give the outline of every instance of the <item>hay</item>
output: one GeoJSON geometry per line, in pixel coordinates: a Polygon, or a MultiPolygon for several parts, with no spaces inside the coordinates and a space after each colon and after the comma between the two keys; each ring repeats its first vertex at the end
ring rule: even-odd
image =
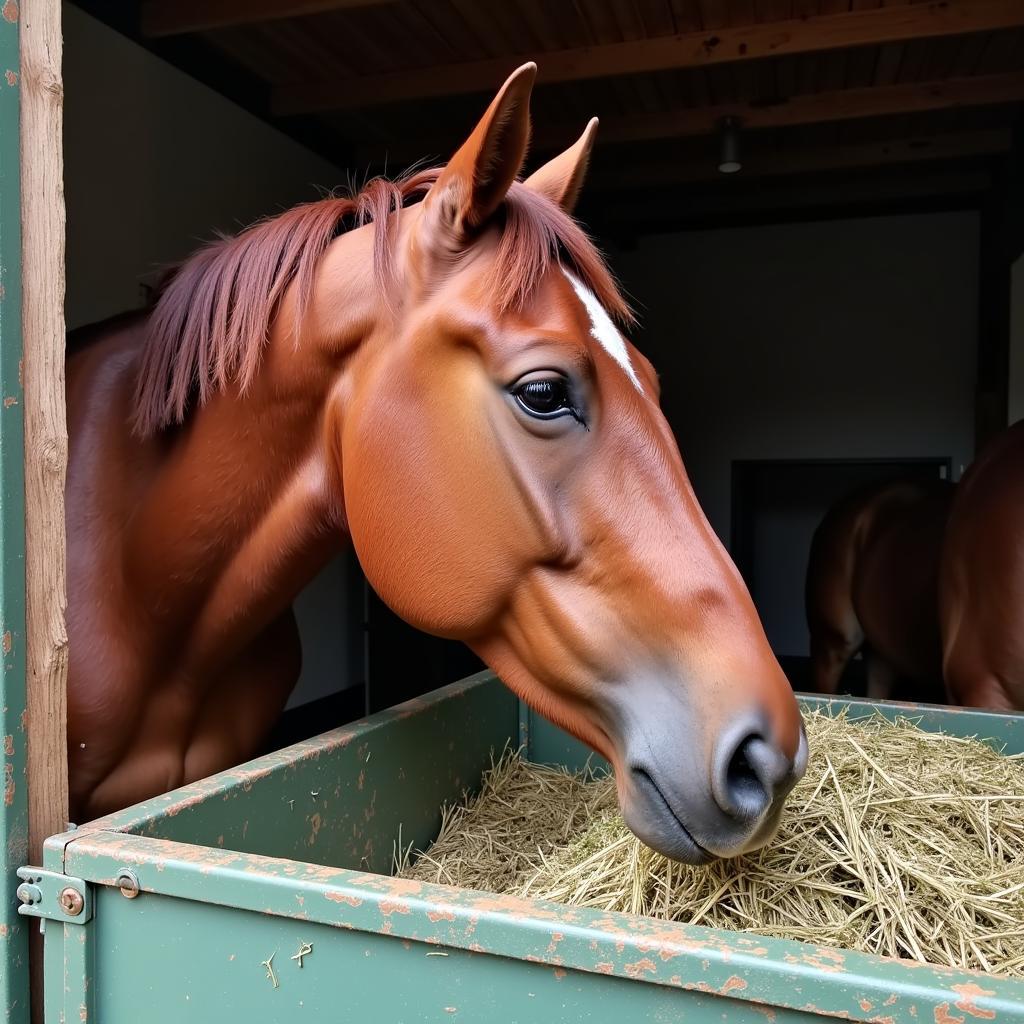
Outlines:
{"type": "Polygon", "coordinates": [[[791,796],[777,836],[767,848],[746,856],[697,868],[675,863],[650,850],[629,833],[618,814],[613,781],[532,765],[507,752],[484,777],[482,792],[462,805],[447,808],[438,841],[415,859],[407,848],[396,857],[396,869],[405,877],[779,937],[964,968],[1024,976],[1024,758],[1001,756],[981,742],[925,732],[906,720],[893,725],[880,718],[855,723],[816,712],[805,715],[812,754],[806,775],[791,796]]]}

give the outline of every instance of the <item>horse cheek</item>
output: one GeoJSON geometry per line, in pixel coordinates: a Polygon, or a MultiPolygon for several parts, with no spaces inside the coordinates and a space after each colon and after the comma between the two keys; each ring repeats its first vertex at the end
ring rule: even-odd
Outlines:
{"type": "Polygon", "coordinates": [[[395,430],[395,408],[366,416],[344,459],[344,482],[349,525],[355,549],[368,580],[385,603],[410,624],[432,634],[465,641],[490,630],[505,607],[516,579],[521,574],[526,554],[516,548],[525,532],[516,521],[521,515],[509,493],[509,481],[500,474],[501,461],[491,438],[454,420],[449,409],[442,423],[430,424],[430,409],[421,404],[418,409],[403,408],[404,429],[395,430]]]}

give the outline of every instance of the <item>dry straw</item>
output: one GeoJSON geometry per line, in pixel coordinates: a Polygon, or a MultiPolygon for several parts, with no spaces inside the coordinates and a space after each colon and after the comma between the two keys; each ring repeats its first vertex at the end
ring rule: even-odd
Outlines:
{"type": "Polygon", "coordinates": [[[447,808],[438,841],[416,859],[405,849],[399,867],[405,876],[480,890],[542,898],[570,904],[763,934],[953,966],[1024,976],[1024,757],[1002,757],[980,741],[924,732],[907,720],[891,724],[880,718],[855,723],[816,712],[805,715],[811,750],[807,774],[792,794],[777,836],[765,850],[703,867],[679,865],[653,852],[629,833],[618,814],[613,781],[537,766],[508,753],[485,775],[482,791],[463,805],[447,808]]]}

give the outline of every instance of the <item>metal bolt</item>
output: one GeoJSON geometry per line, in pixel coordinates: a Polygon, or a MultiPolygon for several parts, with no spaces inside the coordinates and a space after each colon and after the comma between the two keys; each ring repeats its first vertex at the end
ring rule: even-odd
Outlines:
{"type": "Polygon", "coordinates": [[[117,878],[115,883],[124,897],[128,899],[134,899],[140,894],[140,884],[138,879],[134,872],[128,869],[124,869],[120,873],[117,878]]]}
{"type": "Polygon", "coordinates": [[[60,905],[63,910],[68,916],[75,917],[82,913],[84,906],[84,898],[80,892],[71,887],[67,887],[60,892],[59,901],[60,905]]]}

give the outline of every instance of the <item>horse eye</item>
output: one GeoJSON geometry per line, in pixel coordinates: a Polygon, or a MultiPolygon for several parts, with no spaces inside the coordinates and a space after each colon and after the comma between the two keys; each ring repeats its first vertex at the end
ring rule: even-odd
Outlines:
{"type": "Polygon", "coordinates": [[[563,380],[550,378],[527,381],[513,391],[519,403],[527,412],[537,416],[547,417],[562,413],[568,413],[572,411],[567,383],[563,380]]]}

